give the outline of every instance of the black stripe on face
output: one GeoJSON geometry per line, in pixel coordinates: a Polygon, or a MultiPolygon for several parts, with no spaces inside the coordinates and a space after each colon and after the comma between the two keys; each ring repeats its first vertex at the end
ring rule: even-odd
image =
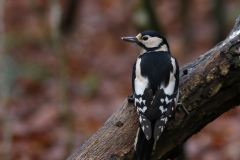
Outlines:
{"type": "Polygon", "coordinates": [[[163,45],[166,45],[169,52],[169,47],[168,43],[163,43],[165,42],[160,43],[157,47],[149,48],[146,47],[142,42],[138,41],[137,43],[139,46],[143,48],[148,52],[154,51],[161,48],[163,45]]]}

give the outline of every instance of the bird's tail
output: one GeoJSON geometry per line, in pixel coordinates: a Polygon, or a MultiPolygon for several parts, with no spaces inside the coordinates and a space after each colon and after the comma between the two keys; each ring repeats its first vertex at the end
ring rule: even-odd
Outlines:
{"type": "Polygon", "coordinates": [[[150,160],[150,159],[152,152],[154,144],[154,140],[155,141],[153,136],[148,140],[147,140],[141,127],[139,127],[135,141],[136,158],[136,160],[150,160]]]}

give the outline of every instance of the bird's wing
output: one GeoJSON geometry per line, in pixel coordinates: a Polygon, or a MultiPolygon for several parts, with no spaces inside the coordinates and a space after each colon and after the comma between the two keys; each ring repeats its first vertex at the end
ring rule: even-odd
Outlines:
{"type": "Polygon", "coordinates": [[[162,86],[161,84],[160,89],[158,89],[155,95],[152,105],[152,107],[159,107],[160,113],[161,111],[160,115],[161,115],[157,121],[156,119],[154,130],[154,139],[158,140],[163,131],[168,120],[172,115],[174,108],[177,104],[178,95],[179,89],[178,90],[179,80],[179,69],[178,64],[175,58],[173,57],[171,57],[171,65],[173,66],[173,70],[174,71],[170,72],[170,76],[168,85],[164,86],[162,86]]]}
{"type": "MultiPolygon", "coordinates": [[[[134,101],[139,117],[140,124],[143,131],[147,139],[151,138],[153,131],[154,133],[154,139],[158,139],[162,132],[168,120],[169,116],[171,116],[175,105],[177,100],[178,88],[178,66],[175,58],[171,57],[171,62],[163,64],[170,66],[167,68],[172,68],[171,72],[167,72],[167,76],[169,76],[169,82],[164,84],[165,78],[164,76],[159,82],[159,86],[154,96],[152,90],[149,86],[151,86],[151,81],[148,80],[147,77],[142,77],[140,78],[136,77],[135,72],[133,72],[133,82],[132,80],[133,87],[134,101]],[[153,127],[151,123],[156,123],[153,127]],[[154,131],[152,130],[154,126],[154,131]]],[[[137,69],[136,62],[134,65],[134,70],[137,69]]]]}
{"type": "Polygon", "coordinates": [[[156,106],[156,108],[161,112],[158,112],[158,113],[160,117],[156,120],[154,128],[154,139],[158,140],[164,129],[167,122],[170,116],[171,118],[173,111],[173,110],[175,106],[176,96],[177,98],[178,91],[173,93],[171,96],[165,94],[163,89],[159,89],[158,91],[157,89],[157,93],[162,93],[160,94],[156,94],[155,98],[153,101],[152,105],[156,106]]]}

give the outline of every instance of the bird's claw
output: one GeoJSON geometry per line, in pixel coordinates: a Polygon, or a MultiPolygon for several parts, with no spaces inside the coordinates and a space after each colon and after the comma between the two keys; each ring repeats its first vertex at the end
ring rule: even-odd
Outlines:
{"type": "Polygon", "coordinates": [[[181,102],[176,105],[180,105],[187,114],[189,115],[189,113],[185,107],[182,102],[181,102]]]}

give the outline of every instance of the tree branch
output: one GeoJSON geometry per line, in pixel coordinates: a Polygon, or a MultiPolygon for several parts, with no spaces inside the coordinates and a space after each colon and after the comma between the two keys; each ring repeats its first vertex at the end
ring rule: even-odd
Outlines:
{"type": "MultiPolygon", "coordinates": [[[[193,135],[200,131],[204,127],[225,112],[240,104],[240,22],[240,16],[239,16],[233,29],[228,37],[212,49],[194,61],[187,64],[180,69],[180,89],[183,95],[182,98],[183,103],[189,112],[189,116],[181,109],[175,112],[174,117],[167,123],[166,127],[157,144],[155,153],[152,158],[154,160],[158,159],[163,160],[177,156],[179,150],[178,150],[185,141],[193,135]]],[[[101,159],[134,159],[134,151],[133,146],[138,126],[138,117],[133,103],[126,100],[121,107],[108,119],[100,130],[96,133],[82,146],[73,154],[67,160],[75,160],[86,159],[90,160],[101,159]]]]}

